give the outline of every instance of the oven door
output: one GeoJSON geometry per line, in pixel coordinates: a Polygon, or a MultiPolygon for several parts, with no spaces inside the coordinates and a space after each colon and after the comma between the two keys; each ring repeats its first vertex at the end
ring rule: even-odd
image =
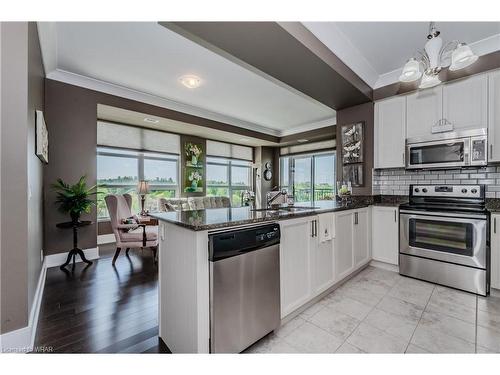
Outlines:
{"type": "Polygon", "coordinates": [[[458,138],[460,139],[434,141],[410,144],[407,145],[407,169],[430,168],[438,168],[461,167],[466,166],[470,164],[470,158],[469,154],[470,148],[470,138],[458,138]]]}
{"type": "Polygon", "coordinates": [[[486,215],[476,215],[452,216],[448,213],[427,213],[401,210],[400,215],[400,253],[478,268],[487,269],[487,225],[488,221],[486,215]]]}

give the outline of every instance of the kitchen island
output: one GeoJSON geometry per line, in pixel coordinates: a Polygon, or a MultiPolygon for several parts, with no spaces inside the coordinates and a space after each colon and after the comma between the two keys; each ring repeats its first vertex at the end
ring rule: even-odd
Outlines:
{"type": "MultiPolygon", "coordinates": [[[[341,204],[334,201],[316,203],[314,208],[305,208],[276,210],[253,210],[248,207],[226,208],[160,213],[151,215],[159,220],[159,316],[159,335],[173,353],[208,353],[210,349],[210,287],[208,238],[211,233],[226,229],[245,228],[266,223],[279,222],[282,228],[282,246],[289,243],[296,248],[289,251],[301,255],[311,253],[309,234],[312,222],[317,221],[318,215],[329,214],[346,211],[344,222],[357,224],[348,216],[350,211],[361,210],[369,219],[368,208],[373,202],[372,197],[358,198],[347,204],[341,204]]],[[[292,310],[303,303],[304,299],[295,301],[293,296],[287,297],[282,285],[282,298],[288,298],[289,302],[282,303],[282,318],[292,310]]],[[[326,286],[319,291],[324,291],[332,285],[333,277],[331,282],[321,281],[326,286]]],[[[333,242],[330,237],[331,248],[328,252],[329,258],[333,258],[333,242]]],[[[363,256],[359,264],[367,265],[367,257],[363,256]]],[[[364,231],[368,231],[369,220],[362,226],[364,231]]],[[[334,222],[332,218],[330,231],[334,232],[334,222]]],[[[324,268],[325,262],[318,260],[319,266],[324,268]]],[[[286,260],[280,259],[280,270],[286,260]]],[[[318,246],[318,255],[325,251],[318,246]]],[[[366,244],[363,251],[367,254],[369,250],[366,244]]],[[[282,277],[286,277],[286,272],[282,272],[282,277]]],[[[319,244],[318,238],[312,238],[319,244]]],[[[339,273],[344,278],[346,273],[339,273]]],[[[354,270],[354,265],[348,270],[354,270]]],[[[313,273],[320,274],[321,270],[313,273]]]]}

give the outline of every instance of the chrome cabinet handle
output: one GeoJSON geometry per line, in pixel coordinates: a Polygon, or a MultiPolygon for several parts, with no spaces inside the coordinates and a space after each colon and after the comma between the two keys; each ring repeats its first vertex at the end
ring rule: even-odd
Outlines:
{"type": "Polygon", "coordinates": [[[494,232],[496,235],[496,216],[494,219],[494,232]]]}
{"type": "Polygon", "coordinates": [[[316,237],[318,236],[318,224],[317,220],[314,220],[315,238],[316,237]]]}
{"type": "Polygon", "coordinates": [[[394,222],[397,222],[397,213],[395,209],[394,212],[394,222]]]}
{"type": "Polygon", "coordinates": [[[493,144],[490,144],[490,154],[489,156],[491,160],[493,157],[493,144]]]}
{"type": "Polygon", "coordinates": [[[358,223],[358,214],[356,211],[354,214],[354,224],[357,225],[358,223]]]}
{"type": "Polygon", "coordinates": [[[311,237],[314,237],[314,221],[311,221],[311,237]]]}

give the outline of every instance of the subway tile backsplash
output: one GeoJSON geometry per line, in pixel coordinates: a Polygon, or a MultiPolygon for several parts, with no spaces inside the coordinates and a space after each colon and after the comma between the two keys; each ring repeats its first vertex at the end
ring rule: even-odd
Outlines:
{"type": "Polygon", "coordinates": [[[406,170],[402,168],[394,169],[373,170],[373,195],[408,195],[409,191],[409,185],[414,184],[482,184],[486,185],[486,198],[500,198],[500,165],[492,165],[485,167],[475,167],[447,170],[406,170]]]}

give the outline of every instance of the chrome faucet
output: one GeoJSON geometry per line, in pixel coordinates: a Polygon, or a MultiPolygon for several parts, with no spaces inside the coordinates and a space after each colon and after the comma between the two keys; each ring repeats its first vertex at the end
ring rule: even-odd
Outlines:
{"type": "Polygon", "coordinates": [[[287,190],[285,189],[276,192],[276,194],[271,194],[273,191],[274,193],[276,188],[277,190],[277,186],[275,186],[271,191],[267,193],[267,200],[266,198],[268,208],[271,207],[272,203],[279,197],[284,196],[285,198],[285,204],[287,200],[287,190]]]}

